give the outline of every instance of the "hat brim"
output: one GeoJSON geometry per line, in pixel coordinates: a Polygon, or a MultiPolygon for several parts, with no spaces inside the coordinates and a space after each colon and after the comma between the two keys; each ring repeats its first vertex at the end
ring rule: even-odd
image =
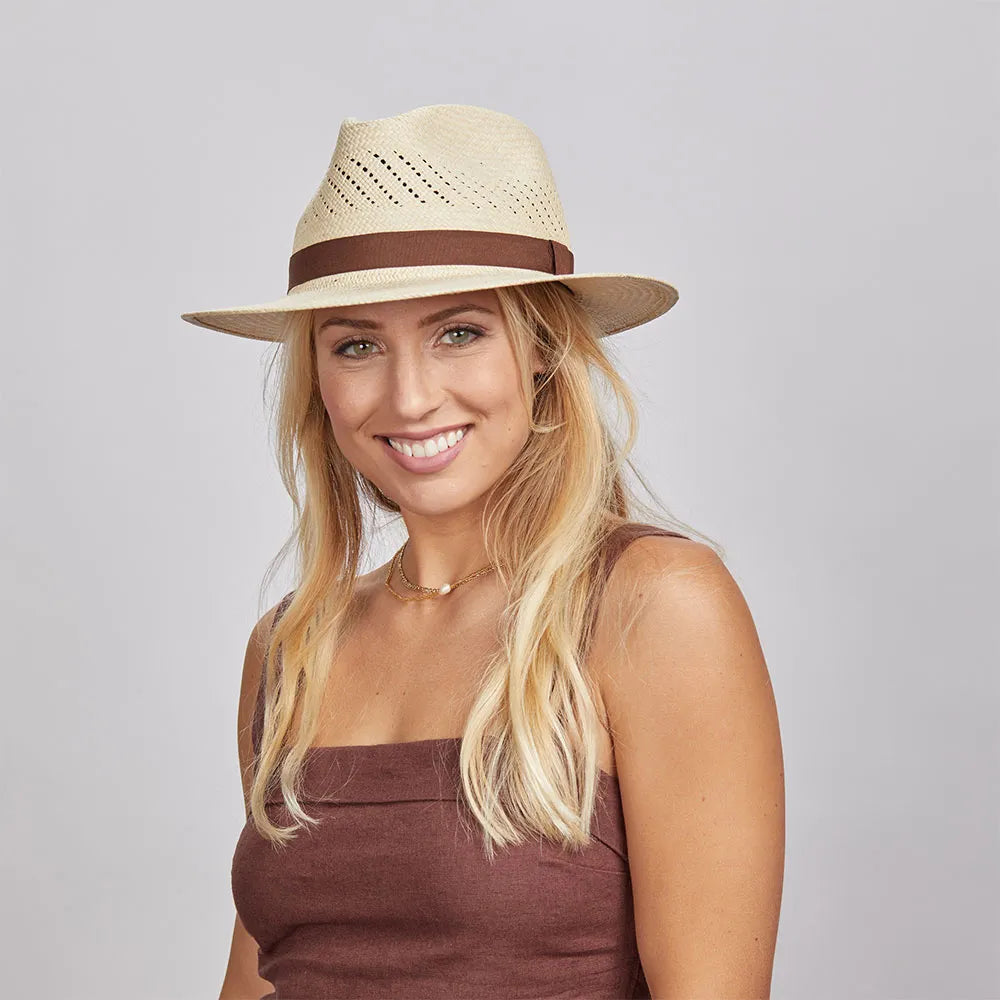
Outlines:
{"type": "Polygon", "coordinates": [[[605,336],[639,326],[667,312],[679,298],[676,289],[662,280],[646,276],[612,273],[555,275],[535,270],[459,265],[388,268],[343,273],[307,281],[279,299],[264,303],[183,313],[181,318],[198,326],[246,338],[275,342],[283,338],[287,314],[301,311],[366,304],[512,286],[558,281],[572,288],[605,336]]]}

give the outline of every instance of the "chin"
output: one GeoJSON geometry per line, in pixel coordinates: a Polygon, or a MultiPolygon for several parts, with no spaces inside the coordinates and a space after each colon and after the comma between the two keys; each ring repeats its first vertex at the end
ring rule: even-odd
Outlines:
{"type": "Polygon", "coordinates": [[[439,482],[414,485],[401,489],[397,486],[391,486],[387,489],[380,484],[383,493],[394,501],[402,511],[421,517],[439,517],[452,516],[471,510],[478,510],[484,502],[490,487],[481,488],[470,486],[463,488],[460,484],[439,482]]]}

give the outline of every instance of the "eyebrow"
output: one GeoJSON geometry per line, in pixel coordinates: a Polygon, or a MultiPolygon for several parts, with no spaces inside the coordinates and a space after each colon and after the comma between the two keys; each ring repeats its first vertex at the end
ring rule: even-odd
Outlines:
{"type": "MultiPolygon", "coordinates": [[[[494,311],[484,307],[470,303],[465,303],[444,309],[426,316],[418,322],[418,326],[424,327],[464,312],[479,312],[495,316],[494,311]]],[[[344,317],[330,316],[324,320],[318,328],[317,333],[330,326],[343,326],[355,329],[370,330],[382,329],[382,325],[372,320],[354,319],[344,317]]]]}

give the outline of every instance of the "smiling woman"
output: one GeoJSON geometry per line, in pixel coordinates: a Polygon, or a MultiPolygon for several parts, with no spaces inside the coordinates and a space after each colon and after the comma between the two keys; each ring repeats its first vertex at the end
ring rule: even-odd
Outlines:
{"type": "MultiPolygon", "coordinates": [[[[335,442],[350,464],[400,507],[415,516],[433,516],[443,494],[452,508],[472,513],[474,503],[508,470],[531,436],[531,403],[524,394],[515,346],[496,291],[491,289],[440,296],[394,301],[314,312],[316,370],[320,393],[335,442]],[[344,328],[371,330],[370,339],[344,334],[344,328]],[[446,469],[450,486],[444,495],[441,480],[446,469]],[[351,356],[345,348],[366,348],[351,356]],[[463,334],[456,345],[454,333],[463,334]]],[[[529,357],[533,376],[544,369],[538,346],[521,342],[517,348],[529,357]]]]}
{"type": "Polygon", "coordinates": [[[714,543],[672,519],[643,509],[623,474],[638,427],[634,400],[604,348],[603,338],[665,314],[678,294],[660,279],[614,273],[576,274],[559,200],[540,141],[524,124],[502,113],[461,105],[436,105],[385,119],[343,122],[329,169],[297,226],[286,295],[269,303],[184,314],[193,324],[278,343],[277,459],[296,514],[297,584],[252,630],[244,661],[236,734],[246,811],[231,870],[237,916],[222,996],[423,998],[768,996],[781,893],[784,838],[782,758],[773,694],[752,618],[714,543]],[[376,512],[398,515],[407,540],[384,565],[363,574],[368,521],[376,512]],[[618,439],[600,401],[604,387],[628,420],[625,441],[618,439]]]}

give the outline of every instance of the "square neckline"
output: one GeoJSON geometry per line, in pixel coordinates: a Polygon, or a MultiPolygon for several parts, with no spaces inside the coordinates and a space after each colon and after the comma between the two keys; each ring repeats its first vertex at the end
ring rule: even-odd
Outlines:
{"type": "MultiPolygon", "coordinates": [[[[366,744],[334,744],[314,745],[307,748],[306,755],[312,755],[359,752],[368,752],[372,754],[395,752],[406,752],[409,748],[428,747],[432,745],[454,745],[457,749],[464,740],[464,736],[451,736],[366,744]]],[[[598,772],[599,778],[618,784],[618,776],[599,767],[598,772]]]]}

